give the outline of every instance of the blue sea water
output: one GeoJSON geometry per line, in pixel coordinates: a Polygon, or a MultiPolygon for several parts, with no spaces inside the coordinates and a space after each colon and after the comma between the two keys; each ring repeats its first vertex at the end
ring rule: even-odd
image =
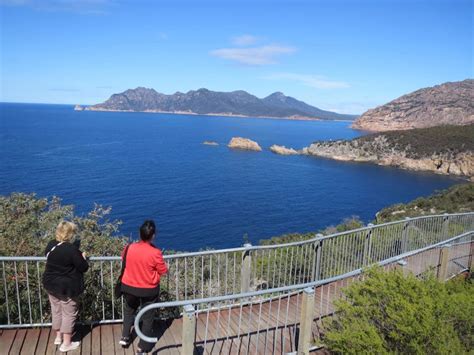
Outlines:
{"type": "Polygon", "coordinates": [[[448,177],[359,163],[348,163],[303,156],[278,156],[267,150],[270,145],[277,143],[299,149],[319,139],[354,138],[362,133],[349,128],[349,122],[300,121],[183,115],[74,111],[71,105],[14,104],[0,103],[0,194],[7,195],[16,191],[37,193],[41,197],[57,195],[67,204],[74,204],[78,213],[83,214],[92,209],[94,203],[113,206],[112,217],[123,221],[121,232],[136,238],[138,228],[144,219],[154,218],[159,228],[158,244],[166,249],[195,250],[205,247],[223,248],[241,245],[245,236],[255,244],[261,239],[292,232],[307,232],[338,223],[344,218],[356,215],[366,222],[370,222],[378,210],[393,203],[404,202],[454,184],[459,180],[448,177]],[[257,140],[264,149],[261,153],[230,150],[225,144],[235,135],[257,140]],[[216,140],[220,146],[202,145],[203,140],[216,140]]]}

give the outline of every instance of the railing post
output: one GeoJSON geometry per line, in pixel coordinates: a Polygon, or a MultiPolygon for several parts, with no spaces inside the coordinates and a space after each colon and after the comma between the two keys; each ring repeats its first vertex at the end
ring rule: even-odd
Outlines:
{"type": "Polygon", "coordinates": [[[440,248],[439,263],[438,271],[437,276],[438,280],[443,282],[446,280],[447,274],[447,270],[448,266],[449,258],[450,245],[448,244],[440,248]]]}
{"type": "Polygon", "coordinates": [[[410,224],[410,220],[411,220],[409,217],[405,217],[405,222],[403,228],[401,244],[401,248],[400,253],[406,253],[408,250],[408,236],[410,224]]]}
{"type": "MultiPolygon", "coordinates": [[[[311,279],[313,281],[319,280],[320,274],[319,276],[320,268],[320,264],[322,248],[323,241],[321,239],[316,245],[316,251],[315,260],[313,264],[311,279]]],[[[324,236],[320,233],[316,235],[317,239],[324,236]]]]}
{"type": "Polygon", "coordinates": [[[303,289],[302,298],[302,304],[300,318],[299,336],[298,345],[298,349],[297,353],[307,355],[311,346],[311,333],[312,324],[314,317],[314,307],[315,289],[310,287],[303,289]]]}
{"type": "Polygon", "coordinates": [[[471,236],[470,248],[469,263],[469,270],[470,272],[474,272],[474,236],[471,236]]]}
{"type": "Polygon", "coordinates": [[[371,223],[368,224],[369,229],[365,237],[364,246],[363,265],[366,266],[370,263],[371,247],[371,243],[372,227],[375,226],[371,223]]]}
{"type": "MultiPolygon", "coordinates": [[[[251,251],[247,249],[245,250],[244,250],[242,255],[241,276],[241,291],[242,293],[251,291],[250,290],[251,272],[251,264],[252,266],[251,259],[251,251]]],[[[249,242],[243,245],[245,248],[249,248],[252,246],[249,242]]]]}
{"type": "Polygon", "coordinates": [[[196,322],[195,309],[193,305],[185,305],[184,308],[183,317],[182,340],[182,349],[181,354],[183,355],[194,354],[194,346],[196,327],[196,322]]]}
{"type": "Polygon", "coordinates": [[[442,231],[442,240],[448,239],[449,227],[449,218],[450,216],[446,213],[445,213],[443,218],[442,231]]]}

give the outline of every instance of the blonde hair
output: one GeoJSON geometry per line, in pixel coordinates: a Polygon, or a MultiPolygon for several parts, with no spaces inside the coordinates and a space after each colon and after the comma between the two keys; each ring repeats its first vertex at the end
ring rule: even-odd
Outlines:
{"type": "Polygon", "coordinates": [[[66,221],[61,221],[58,225],[56,229],[56,240],[60,242],[69,242],[74,239],[75,234],[77,230],[77,226],[74,223],[66,221]]]}

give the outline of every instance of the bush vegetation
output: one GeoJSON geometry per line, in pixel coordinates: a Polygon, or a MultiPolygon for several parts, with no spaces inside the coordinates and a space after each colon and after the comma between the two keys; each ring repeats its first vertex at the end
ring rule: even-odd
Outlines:
{"type": "Polygon", "coordinates": [[[425,128],[386,132],[369,135],[355,139],[362,143],[372,142],[375,137],[382,136],[386,137],[388,145],[398,151],[405,151],[408,157],[415,159],[440,154],[455,154],[469,151],[474,152],[474,124],[463,126],[440,126],[425,128]]]}
{"type": "MultiPolygon", "coordinates": [[[[91,211],[83,216],[75,214],[73,206],[62,204],[59,198],[39,198],[34,194],[14,193],[8,196],[0,196],[0,256],[43,256],[45,246],[52,239],[58,222],[64,219],[75,222],[79,227],[78,236],[81,240],[81,249],[87,251],[90,256],[119,256],[127,240],[119,231],[120,221],[109,219],[111,209],[96,204],[91,211]]],[[[242,252],[227,256],[216,253],[206,258],[169,258],[170,274],[163,279],[161,297],[163,301],[214,296],[240,292],[240,273],[242,262],[242,252]]],[[[251,287],[255,289],[272,288],[290,284],[308,282],[314,280],[313,270],[306,260],[315,260],[317,251],[314,244],[304,248],[292,247],[272,249],[256,252],[252,260],[253,277],[251,287]]],[[[7,323],[7,306],[11,314],[20,314],[24,321],[29,319],[28,298],[31,291],[36,295],[31,302],[32,318],[37,320],[50,318],[44,305],[48,304],[45,292],[41,288],[40,276],[44,268],[44,262],[12,263],[7,261],[1,268],[8,281],[6,292],[0,292],[0,323],[7,323]],[[21,309],[15,301],[18,296],[21,300],[21,309]],[[6,304],[6,294],[10,299],[10,304],[6,304]]],[[[86,320],[120,317],[121,300],[114,300],[111,287],[120,272],[120,260],[91,262],[91,269],[85,274],[86,292],[83,296],[84,306],[81,316],[86,320]]],[[[413,206],[402,213],[398,212],[403,205],[398,205],[382,210],[378,215],[377,221],[381,222],[431,212],[433,208],[446,208],[438,212],[451,212],[473,210],[473,183],[456,186],[432,197],[416,200],[406,206],[413,206]]],[[[349,242],[342,242],[332,239],[325,242],[324,260],[348,260],[337,265],[325,263],[316,277],[325,278],[352,270],[363,262],[365,231],[350,233],[343,237],[349,242]]],[[[363,222],[357,217],[352,217],[339,224],[313,233],[289,234],[260,241],[260,245],[271,245],[306,240],[314,237],[318,232],[326,235],[355,229],[363,226],[363,222]]],[[[387,236],[381,235],[374,239],[372,247],[377,248],[378,242],[383,243],[387,236]]],[[[382,259],[393,255],[378,253],[382,259]]],[[[413,235],[413,240],[418,240],[419,235],[413,235]]],[[[392,253],[396,245],[388,251],[392,253]]]]}
{"type": "Polygon", "coordinates": [[[323,323],[324,332],[323,341],[330,351],[337,354],[453,354],[469,353],[474,347],[474,285],[472,279],[465,280],[461,278],[442,283],[431,277],[421,280],[410,274],[405,276],[399,269],[386,272],[374,267],[366,271],[363,281],[352,284],[344,290],[345,297],[336,302],[336,315],[323,323]]]}
{"type": "Polygon", "coordinates": [[[474,182],[455,185],[445,190],[435,192],[432,196],[418,198],[406,204],[397,204],[384,208],[376,214],[376,223],[382,223],[396,220],[400,220],[406,217],[414,217],[423,215],[447,213],[465,212],[474,211],[474,182]]]}

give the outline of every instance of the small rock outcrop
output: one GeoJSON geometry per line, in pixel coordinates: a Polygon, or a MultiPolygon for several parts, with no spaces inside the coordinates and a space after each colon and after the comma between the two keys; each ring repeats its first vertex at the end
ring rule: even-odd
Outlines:
{"type": "Polygon", "coordinates": [[[257,142],[251,140],[246,138],[238,137],[233,137],[230,141],[228,145],[229,148],[236,149],[246,150],[257,151],[262,151],[262,149],[257,142]]]}
{"type": "Polygon", "coordinates": [[[75,105],[74,110],[77,111],[84,111],[85,108],[84,107],[79,105],[75,105]]]}
{"type": "Polygon", "coordinates": [[[271,151],[276,154],[285,155],[298,155],[299,153],[299,152],[292,148],[288,148],[284,146],[276,145],[272,145],[270,148],[271,151]]]}
{"type": "Polygon", "coordinates": [[[424,128],[442,125],[465,125],[474,123],[474,79],[468,79],[460,82],[450,82],[435,86],[421,89],[406,95],[400,97],[386,104],[367,111],[363,114],[352,124],[352,128],[376,132],[383,131],[404,130],[416,128],[424,128]]]}
{"type": "Polygon", "coordinates": [[[220,145],[218,143],[214,141],[209,141],[207,140],[202,143],[205,145],[216,146],[220,145]]]}

